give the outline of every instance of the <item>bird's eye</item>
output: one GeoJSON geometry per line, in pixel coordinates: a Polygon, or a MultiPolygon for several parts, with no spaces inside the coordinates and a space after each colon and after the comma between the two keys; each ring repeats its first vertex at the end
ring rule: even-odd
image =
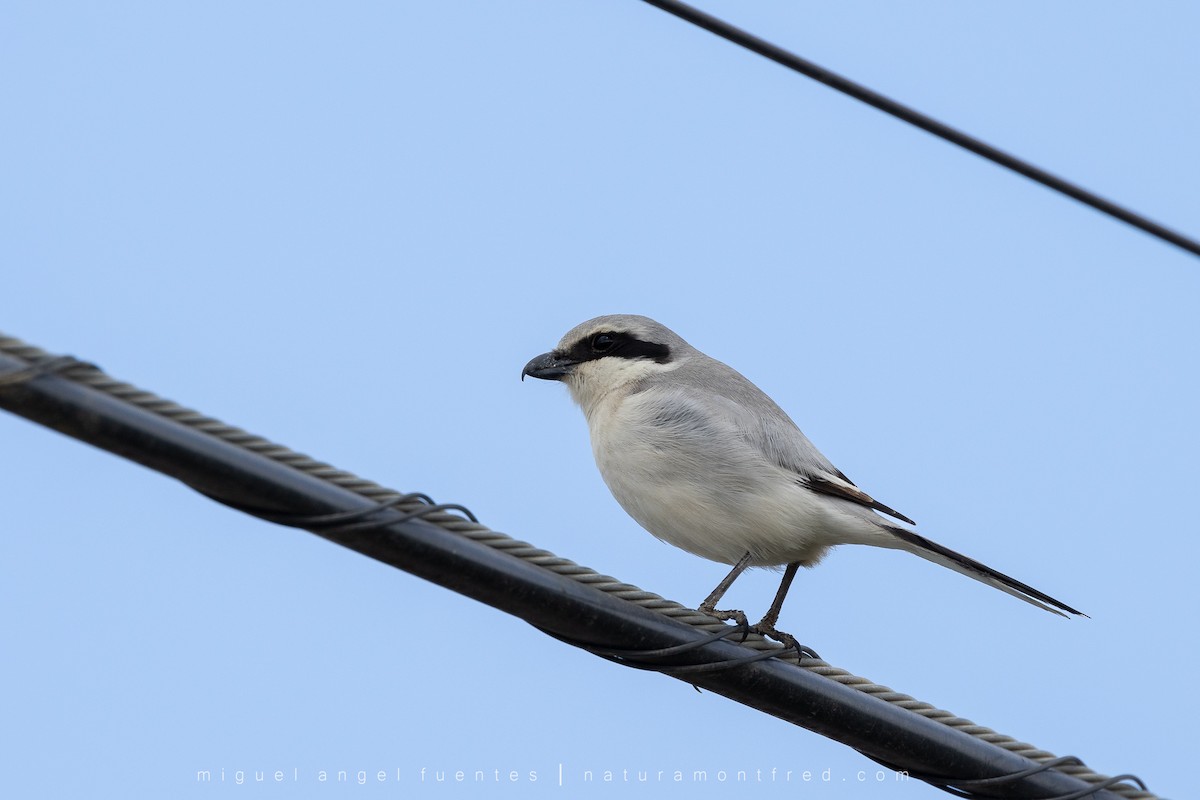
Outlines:
{"type": "Polygon", "coordinates": [[[591,347],[595,352],[602,353],[609,351],[615,346],[617,340],[612,334],[604,333],[600,333],[593,336],[591,340],[591,347]]]}

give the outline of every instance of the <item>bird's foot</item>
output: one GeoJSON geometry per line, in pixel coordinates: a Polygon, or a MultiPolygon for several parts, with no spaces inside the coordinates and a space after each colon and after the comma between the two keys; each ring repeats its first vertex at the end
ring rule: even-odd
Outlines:
{"type": "Polygon", "coordinates": [[[772,622],[765,619],[749,627],[749,631],[774,640],[783,644],[784,648],[795,650],[800,659],[808,658],[815,659],[821,658],[813,649],[799,643],[797,639],[789,633],[778,631],[772,622]]]}
{"type": "Polygon", "coordinates": [[[742,642],[751,629],[748,619],[743,611],[739,610],[717,610],[710,607],[706,607],[707,604],[702,604],[697,610],[723,621],[727,621],[731,620],[735,622],[737,627],[742,629],[742,642]]]}

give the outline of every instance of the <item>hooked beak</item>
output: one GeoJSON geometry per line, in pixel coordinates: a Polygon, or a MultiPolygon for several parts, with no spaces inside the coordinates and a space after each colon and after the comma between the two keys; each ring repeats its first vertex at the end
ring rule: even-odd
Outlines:
{"type": "Polygon", "coordinates": [[[571,373],[574,366],[579,362],[558,354],[552,351],[535,357],[524,366],[521,376],[522,382],[526,375],[536,378],[548,380],[560,380],[571,373]]]}

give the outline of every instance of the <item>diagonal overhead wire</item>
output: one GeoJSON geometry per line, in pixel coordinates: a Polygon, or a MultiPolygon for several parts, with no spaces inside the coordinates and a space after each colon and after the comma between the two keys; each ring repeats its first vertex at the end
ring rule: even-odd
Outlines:
{"type": "Polygon", "coordinates": [[[931,117],[724,21],[677,0],[642,0],[647,3],[843,93],[1067,196],[1195,255],[1200,257],[1200,242],[1107,199],[931,117]]]}

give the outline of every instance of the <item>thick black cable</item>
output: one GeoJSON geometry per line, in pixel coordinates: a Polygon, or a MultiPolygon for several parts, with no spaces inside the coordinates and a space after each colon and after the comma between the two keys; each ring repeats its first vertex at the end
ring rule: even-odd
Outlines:
{"type": "Polygon", "coordinates": [[[904,763],[912,773],[959,776],[960,784],[1005,776],[994,796],[1117,799],[1106,787],[1123,778],[1107,779],[1100,789],[1055,769],[1033,770],[1029,759],[776,658],[784,649],[750,655],[726,639],[741,632],[735,627],[716,636],[421,519],[451,505],[429,503],[429,497],[397,493],[371,503],[362,494],[208,431],[213,421],[188,410],[184,417],[205,420],[204,428],[174,418],[174,413],[149,409],[164,402],[139,391],[139,404],[70,378],[79,362],[48,357],[34,362],[0,352],[0,407],[179,479],[191,487],[232,506],[305,527],[321,537],[515,615],[550,634],[634,666],[687,654],[688,663],[650,667],[842,742],[883,763],[904,763]],[[395,508],[404,501],[416,503],[416,510],[395,508]]]}
{"type": "Polygon", "coordinates": [[[1200,257],[1200,242],[1165,226],[948,125],[711,15],[676,0],[643,0],[643,1],[830,87],[1030,179],[1193,254],[1200,257]]]}

